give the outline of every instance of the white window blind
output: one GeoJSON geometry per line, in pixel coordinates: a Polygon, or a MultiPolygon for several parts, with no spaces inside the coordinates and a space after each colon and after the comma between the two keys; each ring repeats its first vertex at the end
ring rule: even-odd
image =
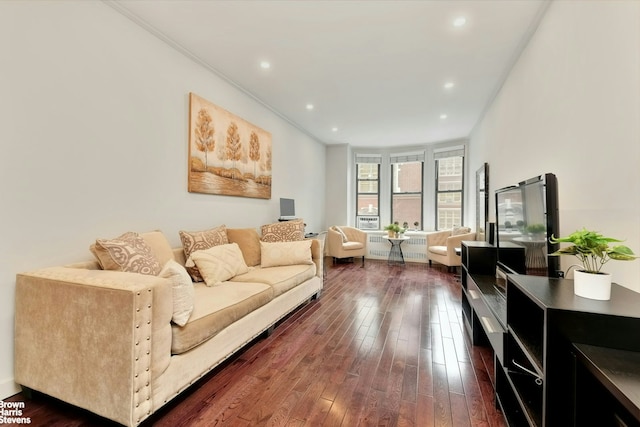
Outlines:
{"type": "Polygon", "coordinates": [[[434,158],[435,160],[453,157],[465,157],[465,150],[464,146],[459,146],[457,147],[450,147],[438,150],[434,150],[434,158]]]}

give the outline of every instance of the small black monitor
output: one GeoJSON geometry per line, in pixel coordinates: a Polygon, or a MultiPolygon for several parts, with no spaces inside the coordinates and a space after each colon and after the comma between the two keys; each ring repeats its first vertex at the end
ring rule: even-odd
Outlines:
{"type": "Polygon", "coordinates": [[[295,203],[294,199],[280,198],[280,219],[284,220],[288,220],[295,219],[295,203]]]}

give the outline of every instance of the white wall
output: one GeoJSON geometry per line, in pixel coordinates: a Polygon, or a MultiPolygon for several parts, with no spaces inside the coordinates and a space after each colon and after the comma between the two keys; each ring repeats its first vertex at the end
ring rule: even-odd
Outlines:
{"type": "Polygon", "coordinates": [[[0,363],[0,399],[16,393],[13,381],[13,327],[15,276],[17,272],[92,258],[87,247],[98,237],[111,237],[126,231],[163,230],[173,245],[179,246],[179,229],[196,230],[224,224],[230,227],[251,227],[274,221],[279,215],[279,197],[295,198],[297,215],[304,218],[310,232],[325,228],[325,148],[228,83],[186,57],[101,2],[88,1],[0,2],[0,149],[0,183],[2,203],[0,211],[0,363]],[[271,200],[187,193],[188,92],[194,92],[273,134],[273,183],[271,200]]]}
{"type": "Polygon", "coordinates": [[[350,189],[354,184],[350,181],[356,180],[352,177],[351,168],[352,170],[351,149],[347,144],[341,144],[339,145],[328,145],[326,148],[326,172],[327,176],[326,195],[326,217],[328,226],[337,225],[355,225],[355,216],[349,212],[354,212],[355,208],[351,207],[352,203],[349,197],[350,189]]]}
{"type": "MultiPolygon", "coordinates": [[[[565,235],[583,227],[594,229],[608,235],[623,239],[636,253],[640,253],[640,57],[640,1],[556,1],[551,4],[538,29],[511,72],[497,97],[471,136],[470,148],[471,170],[475,171],[485,161],[490,164],[490,195],[496,189],[542,173],[551,172],[558,176],[561,234],[565,235]]],[[[613,274],[614,281],[640,292],[640,262],[614,262],[606,265],[605,270],[613,274]]],[[[564,269],[578,260],[562,258],[564,269]]],[[[489,217],[495,219],[493,198],[489,217]]]]}

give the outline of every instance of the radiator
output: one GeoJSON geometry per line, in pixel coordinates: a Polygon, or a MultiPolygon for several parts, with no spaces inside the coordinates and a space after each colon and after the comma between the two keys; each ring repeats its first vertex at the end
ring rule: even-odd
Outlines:
{"type": "MultiPolygon", "coordinates": [[[[404,235],[410,238],[402,243],[401,247],[405,261],[410,262],[427,263],[426,251],[427,247],[426,238],[426,233],[422,232],[409,232],[404,235]]],[[[367,250],[367,254],[366,258],[373,259],[388,259],[391,243],[383,237],[386,236],[386,232],[368,232],[367,250]]]]}

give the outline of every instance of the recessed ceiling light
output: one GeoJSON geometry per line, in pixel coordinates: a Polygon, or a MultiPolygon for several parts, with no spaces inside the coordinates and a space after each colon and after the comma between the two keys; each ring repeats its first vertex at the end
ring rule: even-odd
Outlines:
{"type": "Polygon", "coordinates": [[[338,128],[337,127],[333,127],[331,130],[334,132],[337,132],[338,130],[338,128]]]}
{"type": "Polygon", "coordinates": [[[465,25],[466,23],[466,18],[463,16],[459,16],[461,17],[457,17],[453,22],[453,25],[456,27],[461,27],[465,25]]]}
{"type": "Polygon", "coordinates": [[[452,82],[447,82],[444,84],[444,88],[446,89],[450,89],[454,87],[456,85],[452,82]]]}
{"type": "Polygon", "coordinates": [[[441,114],[440,116],[440,120],[441,119],[443,120],[447,118],[447,114],[441,114]]]}
{"type": "Polygon", "coordinates": [[[307,104],[306,107],[307,110],[312,110],[314,109],[314,105],[312,104],[307,104]]]}
{"type": "Polygon", "coordinates": [[[261,61],[260,63],[260,67],[263,69],[269,69],[271,65],[270,64],[268,61],[261,61]]]}

